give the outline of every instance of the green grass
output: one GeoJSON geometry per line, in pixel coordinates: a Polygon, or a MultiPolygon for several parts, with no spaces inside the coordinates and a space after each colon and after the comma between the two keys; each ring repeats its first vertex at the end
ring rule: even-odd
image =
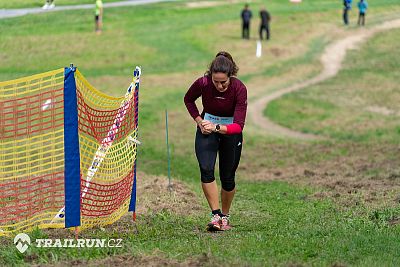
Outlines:
{"type": "MultiPolygon", "coordinates": [[[[366,106],[381,106],[398,111],[399,49],[399,31],[395,30],[376,36],[358,50],[350,52],[340,75],[325,82],[274,101],[268,106],[267,115],[282,124],[297,130],[331,136],[329,141],[308,143],[265,136],[249,122],[245,129],[244,151],[238,173],[238,192],[232,210],[235,231],[214,235],[202,231],[207,218],[206,203],[203,199],[204,212],[195,215],[181,216],[165,211],[160,213],[139,215],[137,224],[140,233],[134,234],[132,225],[126,224],[127,231],[97,229],[83,232],[84,237],[103,238],[124,237],[124,247],[120,249],[30,249],[26,255],[20,254],[13,245],[11,239],[0,239],[0,266],[27,263],[51,263],[76,259],[99,259],[121,254],[138,255],[151,255],[155,253],[174,260],[196,259],[201,255],[207,255],[212,263],[224,265],[304,265],[327,266],[343,264],[353,266],[398,266],[400,262],[398,251],[399,225],[389,226],[389,221],[400,217],[399,209],[388,203],[378,203],[378,208],[362,202],[356,205],[342,206],[328,199],[313,198],[314,192],[327,189],[281,182],[252,181],[255,176],[276,168],[300,168],[323,165],[342,158],[360,157],[370,149],[380,152],[386,165],[356,166],[358,177],[387,177],[398,171],[398,158],[394,149],[385,151],[399,140],[400,128],[395,118],[365,111],[366,106]]],[[[167,171],[164,129],[164,110],[168,109],[170,116],[170,142],[172,150],[172,178],[182,180],[202,199],[197,163],[193,150],[194,126],[183,104],[183,96],[191,82],[203,73],[216,51],[223,49],[232,52],[240,68],[239,77],[245,81],[253,99],[268,91],[277,90],[294,82],[303,80],[317,73],[320,67],[318,59],[327,44],[352,30],[341,28],[340,5],[336,0],[305,1],[300,5],[291,5],[286,1],[253,1],[251,5],[256,18],[259,4],[266,3],[273,17],[272,39],[266,46],[262,62],[253,56],[255,38],[248,42],[240,40],[240,23],[238,15],[243,3],[196,9],[189,9],[181,2],[105,10],[104,33],[99,37],[93,33],[93,12],[89,10],[54,12],[0,20],[0,80],[2,81],[66,66],[73,62],[91,83],[101,90],[113,95],[121,95],[131,78],[131,72],[135,65],[142,65],[143,71],[140,99],[139,139],[144,144],[139,148],[138,169],[148,174],[166,175],[167,171]]],[[[383,0],[372,8],[367,20],[371,24],[379,23],[383,17],[396,17],[400,9],[398,1],[383,0]]],[[[7,1],[8,7],[36,6],[37,2],[27,1],[7,1]]],[[[31,235],[37,238],[46,236],[48,232],[39,230],[31,235]]],[[[257,36],[255,22],[252,28],[252,36],[257,36]]],[[[381,161],[371,154],[369,160],[381,161]]],[[[62,5],[66,1],[59,0],[55,4],[62,5]]]]}
{"type": "MultiPolygon", "coordinates": [[[[236,214],[234,220],[235,230],[225,233],[209,234],[202,231],[205,218],[202,214],[182,217],[165,213],[161,213],[139,218],[137,235],[133,233],[134,226],[128,224],[122,233],[109,227],[107,232],[98,229],[93,233],[86,233],[82,238],[123,238],[123,248],[81,249],[68,249],[50,248],[44,249],[32,248],[24,255],[10,249],[0,251],[3,264],[16,263],[36,257],[39,263],[47,263],[71,259],[88,259],[103,258],[111,255],[128,253],[132,255],[150,254],[154,251],[161,251],[166,257],[183,261],[188,258],[194,258],[207,253],[212,262],[222,264],[231,263],[242,264],[250,261],[252,266],[273,265],[287,265],[292,263],[322,266],[329,266],[336,263],[357,266],[375,265],[378,258],[380,266],[395,266],[400,264],[400,258],[396,257],[398,237],[400,238],[400,229],[389,227],[387,221],[394,216],[386,211],[379,211],[369,214],[365,211],[363,216],[355,216],[348,212],[344,214],[328,201],[320,201],[310,198],[312,191],[277,182],[271,183],[242,183],[233,208],[236,214]]],[[[32,239],[48,237],[45,232],[38,230],[32,234],[32,239]]],[[[397,208],[395,216],[400,213],[397,208]]]]}

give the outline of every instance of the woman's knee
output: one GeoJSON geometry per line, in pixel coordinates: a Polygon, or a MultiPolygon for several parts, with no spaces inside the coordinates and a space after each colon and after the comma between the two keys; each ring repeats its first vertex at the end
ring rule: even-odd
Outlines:
{"type": "Polygon", "coordinates": [[[214,169],[202,168],[200,166],[201,177],[201,181],[204,183],[210,183],[214,181],[215,179],[214,173],[214,169]]]}
{"type": "Polygon", "coordinates": [[[233,180],[221,180],[221,186],[223,189],[224,190],[228,192],[233,191],[235,188],[235,181],[233,180]]]}

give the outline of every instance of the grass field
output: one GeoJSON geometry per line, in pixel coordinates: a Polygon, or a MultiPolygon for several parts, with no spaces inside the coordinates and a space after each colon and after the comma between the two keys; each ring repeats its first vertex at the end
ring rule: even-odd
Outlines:
{"type": "MultiPolygon", "coordinates": [[[[257,98],[317,75],[321,68],[319,57],[329,43],[349,35],[357,29],[355,8],[351,14],[351,26],[342,27],[340,2],[333,0],[304,1],[299,6],[280,0],[250,2],[255,18],[252,28],[250,41],[241,41],[239,13],[245,1],[218,1],[218,5],[190,9],[185,1],[124,8],[105,9],[104,33],[99,36],[94,34],[93,10],[82,10],[47,13],[0,20],[0,82],[69,65],[72,61],[96,88],[113,95],[121,95],[130,81],[132,68],[140,64],[143,69],[140,100],[140,146],[138,184],[159,179],[165,184],[167,170],[164,129],[164,109],[169,111],[173,180],[186,191],[172,199],[165,186],[151,195],[146,191],[138,195],[138,206],[157,199],[168,206],[162,209],[154,205],[139,213],[136,227],[126,218],[109,227],[85,231],[81,234],[83,238],[124,238],[124,248],[82,249],[47,249],[31,248],[24,255],[18,252],[10,239],[0,238],[0,265],[39,264],[117,265],[126,262],[148,264],[226,266],[399,266],[400,214],[399,202],[400,176],[399,140],[400,90],[398,83],[400,76],[399,29],[379,33],[348,54],[340,73],[331,79],[273,101],[264,112],[271,119],[294,130],[322,135],[329,138],[323,141],[306,141],[270,136],[248,120],[244,133],[244,149],[237,176],[238,191],[232,210],[233,231],[216,234],[205,233],[204,226],[208,218],[208,210],[199,187],[199,173],[193,149],[194,125],[183,104],[183,96],[192,82],[203,73],[216,52],[223,49],[231,52],[240,67],[238,76],[247,84],[250,104],[257,98]],[[271,41],[263,45],[263,58],[255,58],[258,19],[257,10],[263,2],[273,16],[271,41]]],[[[400,5],[397,0],[382,0],[370,5],[366,28],[391,19],[399,19],[400,5]]],[[[72,238],[70,232],[37,230],[30,237],[72,238]]],[[[0,1],[0,8],[36,7],[39,1],[0,1]]],[[[91,1],[59,1],[55,4],[87,3],[91,1]]]]}

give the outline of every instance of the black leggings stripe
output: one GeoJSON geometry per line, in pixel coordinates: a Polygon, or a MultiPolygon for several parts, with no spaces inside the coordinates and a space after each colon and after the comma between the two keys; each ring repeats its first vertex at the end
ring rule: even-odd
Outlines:
{"type": "Polygon", "coordinates": [[[221,184],[223,189],[227,191],[232,191],[235,187],[235,173],[240,161],[242,146],[242,139],[243,141],[242,133],[233,135],[226,135],[215,133],[208,135],[203,135],[199,129],[197,129],[195,141],[195,146],[196,156],[198,160],[201,174],[201,181],[204,183],[209,183],[215,180],[214,172],[217,154],[218,152],[219,160],[219,167],[221,184]]]}

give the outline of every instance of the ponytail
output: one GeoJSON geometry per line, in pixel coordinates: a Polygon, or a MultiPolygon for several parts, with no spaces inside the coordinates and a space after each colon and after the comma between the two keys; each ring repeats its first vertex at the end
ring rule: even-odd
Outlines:
{"type": "Polygon", "coordinates": [[[232,57],[229,53],[224,51],[219,51],[213,61],[211,63],[208,70],[207,70],[205,74],[207,75],[211,75],[212,73],[216,73],[220,72],[221,73],[225,73],[228,77],[235,76],[236,76],[239,69],[238,68],[232,57]]]}

